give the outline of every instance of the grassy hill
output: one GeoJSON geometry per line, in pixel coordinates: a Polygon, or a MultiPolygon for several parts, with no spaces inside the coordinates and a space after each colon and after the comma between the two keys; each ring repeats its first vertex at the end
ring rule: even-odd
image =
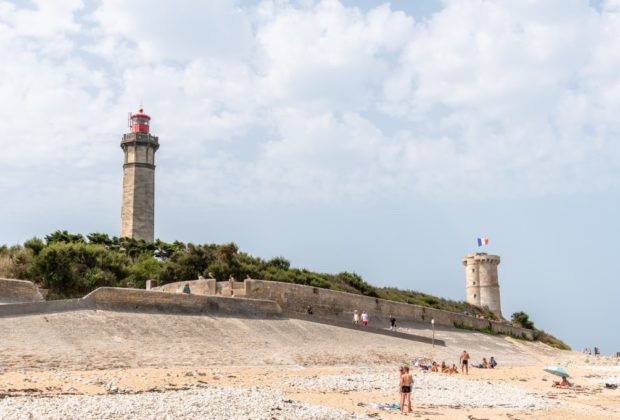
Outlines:
{"type": "MultiPolygon", "coordinates": [[[[480,308],[461,301],[445,299],[419,292],[388,287],[383,288],[372,286],[357,274],[345,272],[337,274],[319,273],[291,267],[289,261],[281,256],[266,260],[240,251],[235,243],[198,245],[179,242],[168,243],[158,240],[151,243],[125,238],[110,237],[105,234],[95,233],[84,236],[57,230],[43,239],[33,238],[22,245],[0,246],[0,277],[4,277],[33,280],[48,291],[48,299],[80,297],[101,286],[124,287],[130,285],[143,288],[147,279],[156,279],[161,284],[177,281],[213,276],[220,281],[227,280],[231,275],[240,280],[248,277],[267,280],[294,283],[375,297],[459,313],[466,311],[473,315],[481,315],[494,320],[496,316],[486,308],[480,308]]],[[[523,318],[518,318],[519,326],[530,326],[522,324],[523,318]]],[[[560,348],[567,345],[553,342],[560,348]]]]}

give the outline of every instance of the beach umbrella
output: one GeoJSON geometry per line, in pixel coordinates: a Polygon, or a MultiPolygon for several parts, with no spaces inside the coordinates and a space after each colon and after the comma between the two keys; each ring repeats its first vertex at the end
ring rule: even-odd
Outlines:
{"type": "Polygon", "coordinates": [[[562,377],[570,377],[570,375],[561,367],[552,366],[544,367],[544,371],[551,374],[562,377]]]}

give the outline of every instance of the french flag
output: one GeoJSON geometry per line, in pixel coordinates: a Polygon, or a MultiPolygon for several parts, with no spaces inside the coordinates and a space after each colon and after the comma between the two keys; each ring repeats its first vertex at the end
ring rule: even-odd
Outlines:
{"type": "Polygon", "coordinates": [[[489,243],[489,239],[484,237],[482,238],[477,238],[477,243],[479,247],[484,245],[488,245],[489,243]]]}

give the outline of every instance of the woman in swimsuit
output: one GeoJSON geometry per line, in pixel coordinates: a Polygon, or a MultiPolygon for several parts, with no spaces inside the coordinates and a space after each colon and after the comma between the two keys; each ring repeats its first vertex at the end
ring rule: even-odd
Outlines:
{"type": "Polygon", "coordinates": [[[409,366],[404,366],[401,371],[399,386],[400,390],[400,406],[401,412],[404,412],[404,407],[407,402],[409,408],[408,412],[412,412],[411,403],[411,391],[413,383],[413,378],[409,371],[409,366]]]}

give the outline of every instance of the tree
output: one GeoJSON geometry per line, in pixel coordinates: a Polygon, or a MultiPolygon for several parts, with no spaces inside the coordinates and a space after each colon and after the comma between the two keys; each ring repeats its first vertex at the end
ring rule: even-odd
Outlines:
{"type": "Polygon", "coordinates": [[[29,249],[31,250],[34,255],[38,255],[43,249],[45,247],[45,243],[40,239],[35,237],[31,239],[24,242],[24,248],[29,249]]]}
{"type": "Polygon", "coordinates": [[[523,328],[530,329],[534,329],[534,322],[529,319],[529,315],[522,311],[521,311],[512,314],[511,319],[513,325],[523,328]]]}
{"type": "Polygon", "coordinates": [[[277,257],[273,258],[267,262],[267,266],[275,267],[276,268],[282,270],[288,270],[290,267],[290,262],[286,259],[283,257],[277,257]]]}
{"type": "Polygon", "coordinates": [[[129,267],[131,263],[128,257],[121,253],[108,250],[104,246],[82,243],[68,243],[60,241],[50,244],[43,249],[37,256],[33,257],[29,267],[29,277],[34,280],[38,280],[44,287],[50,289],[50,295],[54,297],[81,297],[98,287],[107,286],[118,286],[121,280],[127,277],[129,267]]]}
{"type": "Polygon", "coordinates": [[[62,231],[58,230],[50,234],[45,236],[46,243],[49,244],[60,242],[65,243],[85,243],[84,237],[80,234],[72,234],[65,230],[62,231]]]}
{"type": "Polygon", "coordinates": [[[163,263],[153,257],[146,255],[142,255],[139,259],[132,264],[129,269],[129,275],[126,279],[127,283],[131,282],[134,283],[135,287],[142,288],[145,286],[146,280],[153,279],[159,279],[163,263]]]}
{"type": "Polygon", "coordinates": [[[88,240],[90,244],[98,244],[103,245],[107,247],[110,247],[113,243],[112,239],[110,239],[109,235],[104,233],[92,233],[87,235],[88,240]]]}

